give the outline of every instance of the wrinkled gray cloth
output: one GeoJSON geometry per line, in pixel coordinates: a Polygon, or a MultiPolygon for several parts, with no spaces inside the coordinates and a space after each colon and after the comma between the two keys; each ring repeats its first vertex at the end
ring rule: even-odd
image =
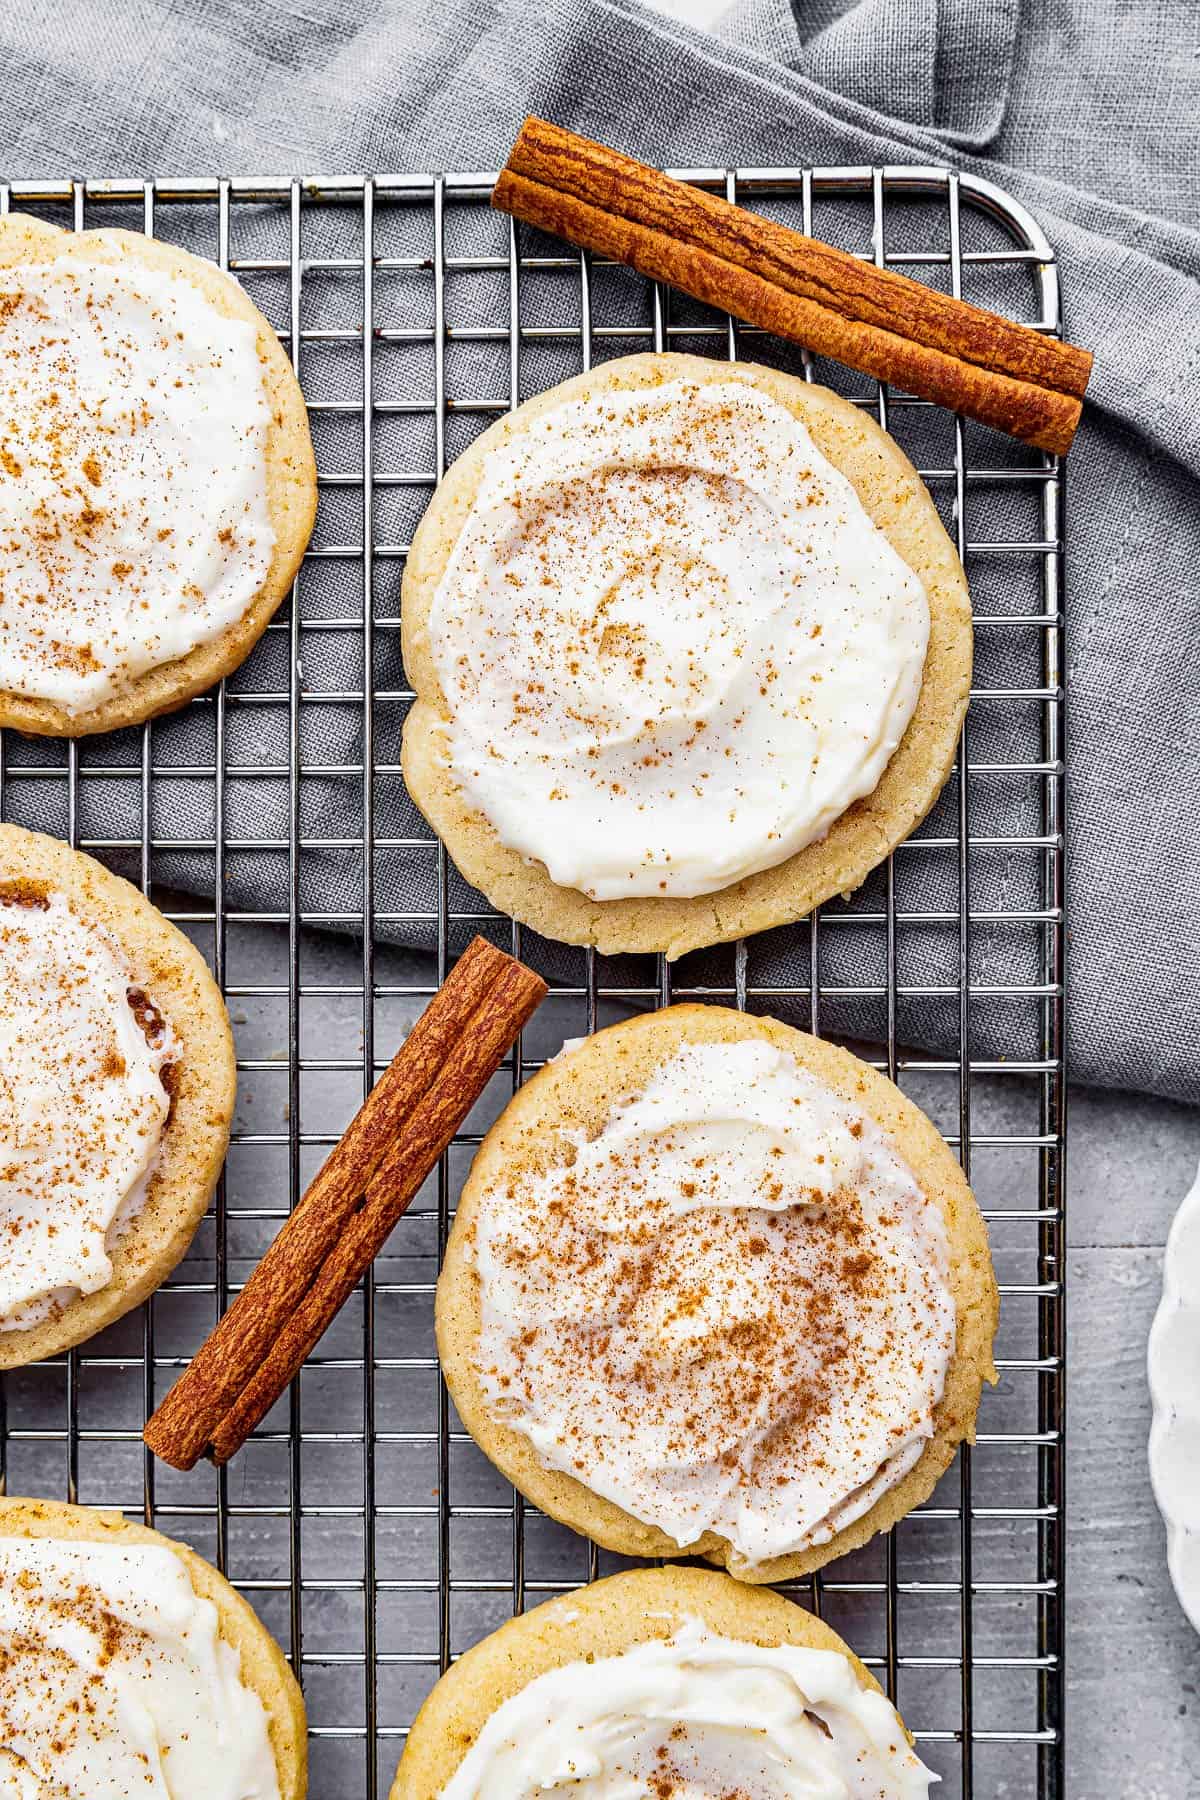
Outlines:
{"type": "MultiPolygon", "coordinates": [[[[480,169],[501,162],[525,112],[536,111],[666,165],[955,162],[1014,193],[1036,214],[1061,258],[1068,332],[1097,355],[1086,420],[1068,463],[1072,542],[1067,581],[1071,862],[1071,1072],[1083,1080],[1200,1099],[1197,569],[1200,564],[1200,288],[1200,11],[1188,0],[803,0],[741,0],[713,38],[654,16],[628,0],[454,0],[385,6],[361,0],[189,0],[117,7],[11,0],[0,19],[0,165],[10,174],[480,169]]],[[[988,991],[1038,983],[1038,926],[1010,921],[1042,898],[1038,854],[1001,845],[972,855],[972,908],[986,916],[972,931],[969,1047],[977,1056],[1037,1055],[1040,1003],[988,991]]],[[[386,933],[420,948],[437,896],[433,857],[399,849],[377,857],[375,903],[386,933]]],[[[971,780],[972,833],[999,839],[1038,831],[1037,779],[980,775],[971,780]]],[[[972,706],[972,763],[1037,760],[1037,706],[972,706]]],[[[957,933],[936,921],[902,929],[896,952],[900,989],[954,987],[957,933]]],[[[968,561],[977,613],[1036,611],[1036,560],[981,554],[968,561]]],[[[880,927],[825,929],[820,974],[829,988],[879,985],[884,973],[880,927]]],[[[228,783],[225,833],[249,841],[286,835],[287,782],[228,783]]],[[[952,853],[897,857],[897,890],[903,909],[954,915],[958,889],[952,853]]],[[[347,915],[361,904],[359,863],[331,849],[305,854],[301,886],[307,908],[347,915]]],[[[1036,630],[978,633],[977,686],[1037,685],[1036,630]]],[[[308,780],[300,802],[305,832],[351,837],[361,825],[360,784],[333,775],[308,780]]],[[[231,706],[226,751],[230,762],[286,763],[286,714],[231,706]]],[[[161,784],[155,832],[176,839],[212,837],[212,787],[182,778],[161,784]]],[[[361,721],[353,707],[305,709],[305,755],[325,766],[362,757],[361,721]]],[[[286,906],[286,872],[277,852],[229,851],[228,894],[250,907],[286,906]]],[[[137,782],[82,785],[81,835],[137,836],[137,782]]],[[[969,490],[968,538],[1037,537],[1007,484],[969,490]]],[[[316,631],[305,641],[305,685],[334,691],[360,680],[353,637],[316,631]]],[[[808,980],[809,936],[773,932],[750,946],[751,982],[808,980]]],[[[896,1029],[910,1043],[954,1047],[958,1008],[934,997],[901,1000],[896,1029]]],[[[211,717],[156,725],[156,759],[184,764],[212,756],[211,717]]],[[[61,781],[10,782],[9,815],[63,830],[61,781]]],[[[362,605],[330,561],[304,575],[305,620],[362,605]]],[[[376,469],[430,464],[413,422],[389,418],[376,469]]],[[[420,829],[396,780],[377,782],[375,834],[402,837],[420,829]]],[[[508,304],[502,277],[469,279],[446,299],[480,321],[508,304]]],[[[919,460],[946,463],[946,440],[920,442],[938,415],[893,411],[892,424],[919,460]]],[[[882,1031],[880,1006],[837,1002],[821,1013],[826,1030],[882,1031]]],[[[286,682],[286,643],[264,644],[244,677],[251,690],[286,682]]],[[[314,348],[304,372],[310,397],[346,396],[347,376],[314,348]]],[[[524,391],[578,367],[534,343],[522,363],[524,391]]],[[[204,885],[212,860],[185,850],[155,862],[162,879],[204,885]]],[[[414,522],[403,490],[378,497],[377,531],[399,540],[414,522]]],[[[815,228],[868,249],[862,216],[832,203],[815,228]]],[[[464,392],[497,375],[481,346],[468,346],[450,374],[464,392]]],[[[1030,286],[993,286],[979,264],[968,296],[1018,309],[1030,286]]],[[[336,420],[319,420],[324,466],[353,468],[354,439],[338,445],[336,420]]],[[[402,685],[394,634],[380,633],[375,664],[381,687],[402,685]]],[[[414,250],[423,239],[380,217],[375,249],[414,250]]],[[[238,254],[281,244],[267,218],[247,221],[238,254]]],[[[380,563],[376,577],[380,614],[396,612],[396,564],[380,563]]],[[[395,707],[376,721],[377,757],[395,763],[395,707]]],[[[689,980],[728,980],[728,957],[692,959],[689,980]]],[[[978,462],[1013,467],[1014,450],[980,435],[978,462]]],[[[417,398],[428,375],[398,371],[393,396],[417,398]]],[[[330,507],[328,541],[349,541],[355,522],[330,507]]],[[[957,797],[952,785],[930,825],[951,832],[957,797]]],[[[19,746],[11,760],[56,762],[57,751],[19,746]]],[[[855,904],[878,910],[884,890],[877,874],[855,904]]],[[[107,749],[102,761],[136,760],[137,743],[107,749]]],[[[408,303],[399,283],[387,305],[396,324],[408,303]]],[[[970,242],[1001,243],[972,218],[970,242]]],[[[562,316],[550,295],[544,323],[562,316]]]]}

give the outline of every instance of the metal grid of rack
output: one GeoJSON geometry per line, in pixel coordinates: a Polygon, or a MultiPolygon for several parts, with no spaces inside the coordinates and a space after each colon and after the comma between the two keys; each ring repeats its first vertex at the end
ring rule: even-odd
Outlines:
{"type": "MultiPolygon", "coordinates": [[[[301,1673],[310,1715],[313,1800],[386,1791],[410,1719],[441,1667],[511,1612],[619,1565],[515,1498],[458,1427],[438,1377],[431,1332],[435,1267],[471,1150],[509,1092],[568,1036],[671,999],[700,998],[766,1011],[858,1045],[935,1116],[972,1177],[989,1220],[1002,1290],[1001,1387],[983,1400],[979,1434],[926,1504],[888,1536],[806,1581],[795,1597],[823,1612],[877,1672],[951,1794],[1062,1793],[1064,1267],[1062,475],[1058,464],[836,369],[490,214],[490,175],[15,183],[0,187],[0,212],[21,207],[71,227],[119,224],[180,241],[232,269],[280,330],[308,394],[322,483],[318,528],[295,591],[244,670],[174,718],[76,745],[0,741],[0,814],[59,833],[136,880],[203,948],[228,998],[238,1043],[240,1097],[230,1164],[191,1254],[147,1306],[70,1355],[10,1376],[0,1392],[0,1467],[8,1489],[118,1507],[193,1543],[248,1594],[301,1673]],[[591,361],[654,345],[780,361],[839,387],[888,426],[918,463],[968,566],[976,607],[977,683],[954,774],[931,818],[861,890],[789,931],[668,964],[562,950],[499,918],[463,885],[401,791],[398,735],[408,694],[398,656],[399,577],[412,526],[445,465],[493,415],[591,361]],[[553,992],[505,1070],[292,1390],[229,1470],[175,1474],[144,1453],[140,1425],[237,1287],[466,939],[480,928],[548,972],[553,992]]],[[[997,189],[942,168],[686,170],[683,177],[1055,333],[1061,317],[1054,255],[1033,219],[997,189]]]]}

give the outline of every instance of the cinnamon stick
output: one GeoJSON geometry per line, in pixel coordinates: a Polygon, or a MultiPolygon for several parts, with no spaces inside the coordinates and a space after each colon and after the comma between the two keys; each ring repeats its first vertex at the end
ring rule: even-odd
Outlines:
{"type": "Polygon", "coordinates": [[[1050,452],[1064,453],[1074,436],[1092,363],[1090,353],[873,265],[654,170],[636,160],[536,117],[526,121],[493,191],[492,205],[546,231],[622,262],[720,309],[1050,452]]]}
{"type": "Polygon", "coordinates": [[[475,939],[421,1017],[242,1290],[145,1427],[144,1440],[154,1453],[177,1468],[190,1469],[203,1454],[220,1464],[234,1454],[287,1386],[357,1284],[547,989],[540,977],[481,938],[475,939]]]}

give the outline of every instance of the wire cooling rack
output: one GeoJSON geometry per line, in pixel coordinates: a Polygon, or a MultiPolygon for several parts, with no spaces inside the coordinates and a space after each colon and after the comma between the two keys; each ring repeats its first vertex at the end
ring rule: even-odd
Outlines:
{"type": "MultiPolygon", "coordinates": [[[[3,816],[58,833],[137,881],[202,947],[227,995],[239,1048],[239,1105],[228,1169],[190,1255],[149,1304],[75,1352],[8,1377],[0,1403],[0,1453],[7,1490],[120,1508],[196,1545],[248,1595],[301,1674],[309,1712],[313,1800],[385,1793],[416,1707],[448,1660],[516,1610],[619,1565],[516,1499],[457,1425],[438,1377],[431,1326],[435,1270],[471,1150],[512,1089],[568,1036],[672,999],[704,998],[772,1013],[861,1047],[933,1115],[962,1159],[988,1216],[1002,1294],[999,1388],[983,1399],[978,1446],[962,1453],[930,1501],[888,1535],[802,1584],[796,1595],[842,1631],[894,1697],[950,1796],[1063,1793],[1063,759],[1062,474],[1058,464],[501,220],[487,209],[490,175],[437,176],[12,183],[0,200],[73,228],[119,224],[180,242],[232,269],[280,331],[309,397],[322,484],[317,530],[294,594],[244,669],[174,718],[76,745],[0,742],[3,816]],[[461,882],[402,792],[398,735],[409,696],[399,658],[399,578],[410,533],[442,469],[493,415],[590,362],[652,345],[774,361],[835,385],[886,423],[920,467],[969,570],[977,627],[976,685],[954,775],[928,821],[862,889],[799,926],[677,963],[564,950],[500,919],[461,882]],[[483,929],[549,974],[553,992],[459,1139],[291,1391],[228,1470],[176,1474],[144,1453],[140,1427],[268,1241],[473,930],[483,929]]],[[[1053,333],[1061,324],[1053,250],[1025,210],[987,183],[935,167],[687,171],[684,178],[1053,333]]]]}

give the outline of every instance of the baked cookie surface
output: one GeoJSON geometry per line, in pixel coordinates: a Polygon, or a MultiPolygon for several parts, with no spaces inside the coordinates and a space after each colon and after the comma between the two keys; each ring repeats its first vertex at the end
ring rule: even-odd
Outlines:
{"type": "Polygon", "coordinates": [[[274,1760],[280,1800],[302,1800],[306,1790],[307,1762],[306,1716],[302,1694],[281,1651],[251,1607],[210,1564],[185,1545],[144,1526],[130,1522],[116,1512],[39,1499],[0,1498],[0,1544],[11,1539],[43,1539],[75,1545],[82,1543],[169,1551],[182,1564],[193,1593],[216,1607],[219,1638],[237,1654],[241,1685],[257,1697],[265,1714],[266,1733],[274,1760]]]}
{"type": "Polygon", "coordinates": [[[663,1644],[683,1632],[695,1641],[696,1629],[725,1641],[732,1658],[737,1646],[822,1652],[844,1660],[845,1670],[833,1669],[833,1685],[841,1684],[840,1700],[866,1694],[881,1723],[889,1716],[895,1727],[888,1745],[890,1767],[905,1785],[888,1791],[909,1795],[926,1793],[926,1778],[910,1749],[911,1740],[871,1674],[836,1633],[809,1612],[767,1589],[746,1587],[715,1571],[672,1566],[620,1573],[536,1607],[504,1625],[459,1658],[430,1694],[412,1727],[390,1800],[429,1800],[462,1790],[464,1798],[509,1791],[472,1781],[462,1764],[495,1714],[538,1679],[573,1665],[587,1664],[594,1672],[601,1659],[622,1657],[639,1646],[663,1644]]]}
{"type": "MultiPolygon", "coordinates": [[[[210,319],[235,322],[261,387],[265,519],[273,537],[237,590],[237,607],[225,606],[184,651],[148,649],[149,666],[116,670],[95,688],[99,698],[56,696],[54,679],[36,670],[18,691],[0,684],[0,723],[34,735],[77,736],[129,726],[184,704],[243,663],[288,590],[311,533],[316,503],[315,464],[303,395],[277,335],[236,281],[212,264],[167,244],[124,230],[71,233],[32,217],[13,213],[0,220],[0,384],[27,381],[29,308],[35,280],[48,280],[47,269],[70,269],[82,293],[87,280],[129,282],[134,287],[127,338],[115,330],[78,350],[93,362],[86,379],[69,371],[72,333],[56,320],[46,325],[48,348],[66,340],[64,383],[76,382],[75,398],[53,391],[26,401],[25,432],[0,428],[0,526],[7,527],[8,549],[0,548],[0,571],[33,602],[39,583],[67,628],[46,650],[47,668],[98,681],[103,655],[94,643],[78,642],[68,603],[85,570],[98,632],[104,629],[105,593],[132,632],[153,615],[176,522],[173,503],[180,472],[166,466],[121,497],[122,461],[137,463],[129,448],[157,428],[148,403],[170,404],[171,321],[163,322],[175,293],[203,301],[210,319]],[[153,353],[165,359],[142,413],[122,410],[138,399],[139,335],[160,334],[153,353]],[[138,312],[137,273],[154,282],[157,311],[138,312]],[[99,399],[111,367],[113,394],[99,399]],[[70,401],[69,417],[54,417],[70,401]]],[[[188,545],[179,553],[180,593],[218,558],[235,584],[244,547],[242,509],[232,500],[224,523],[213,513],[212,545],[188,545]]],[[[238,441],[236,409],[248,403],[241,375],[223,387],[215,353],[200,374],[210,384],[196,400],[195,430],[203,429],[207,403],[222,398],[231,413],[217,447],[238,441]]],[[[219,491],[226,458],[218,453],[216,468],[190,470],[199,493],[219,491]]],[[[189,440],[187,409],[171,425],[181,447],[189,440]]],[[[39,625],[28,642],[45,646],[39,625]]],[[[91,295],[97,317],[105,296],[91,295]]]]}
{"type": "MultiPolygon", "coordinates": [[[[139,891],[92,859],[51,838],[0,823],[0,908],[38,908],[50,900],[65,902],[70,914],[110,948],[137,1001],[129,1001],[135,1016],[164,1023],[172,1044],[166,1118],[142,1204],[107,1243],[112,1276],[93,1292],[76,1291],[37,1323],[0,1331],[0,1370],[40,1360],[85,1340],[141,1302],[158,1287],[183,1256],[208,1205],[226,1153],[235,1101],[236,1063],[228,1016],[221,996],[198,950],[139,891]]],[[[5,1044],[4,1097],[21,1110],[20,1078],[25,1062],[18,1044],[5,1044]]],[[[5,1219],[5,1230],[19,1231],[19,1203],[10,1195],[15,1217],[5,1219]]],[[[41,1134],[54,1123],[50,1119],[37,1128],[41,1134]]],[[[37,1153],[39,1136],[29,1146],[37,1153]]]]}
{"type": "Polygon", "coordinates": [[[634,1556],[702,1555],[752,1583],[791,1580],[864,1543],[927,1499],[963,1439],[972,1440],[982,1383],[996,1379],[991,1351],[999,1304],[983,1220],[961,1170],[935,1127],[890,1081],[845,1051],[773,1020],[714,1007],[679,1006],[610,1027],[549,1063],[521,1089],[483,1141],[463,1190],[436,1292],[436,1329],[444,1376],[464,1425],[505,1477],[541,1509],[613,1551],[634,1556]],[[766,1112],[732,1151],[719,1118],[707,1144],[688,1132],[713,1114],[687,1113],[687,1091],[702,1088],[693,1068],[680,1105],[654,1125],[648,1095],[681,1056],[745,1056],[764,1061],[752,1080],[765,1084],[773,1057],[842,1109],[851,1136],[830,1135],[816,1161],[862,1152],[900,1159],[899,1187],[884,1191],[867,1168],[866,1186],[897,1212],[908,1184],[941,1243],[939,1280],[904,1262],[905,1246],[878,1234],[836,1188],[817,1212],[831,1221],[792,1252],[770,1208],[792,1208],[806,1231],[802,1162],[785,1192],[738,1200],[772,1168],[791,1171],[791,1150],[766,1112]],[[737,1531],[704,1528],[701,1485],[743,1465],[742,1420],[752,1418],[754,1476],[706,1516],[746,1521],[737,1531]],[[677,1209],[665,1211],[652,1164],[666,1136],[690,1160],[677,1209]],[[595,1151],[621,1157],[607,1189],[592,1174],[595,1151]],[[932,1309],[919,1338],[891,1338],[915,1309],[932,1309]],[[864,1441],[878,1447],[851,1487],[839,1487],[864,1441]],[[869,1373],[876,1358],[896,1375],[875,1399],[869,1373]],[[627,1143],[606,1148],[612,1121],[628,1120],[627,1143]],[[732,1170],[725,1190],[702,1187],[724,1164],[732,1170]],[[760,1460],[759,1440],[781,1451],[771,1464],[760,1460]],[[620,1194],[631,1195],[627,1219],[617,1213],[620,1194]],[[693,1412],[675,1418],[677,1391],[693,1412]],[[672,1518],[676,1536],[648,1517],[672,1518]],[[792,1530],[801,1515],[814,1529],[792,1530]]]}
{"type": "Polygon", "coordinates": [[[962,568],[925,486],[898,445],[859,409],[829,390],[755,364],[725,364],[673,353],[636,355],[603,365],[541,395],[491,427],[456,461],[432,500],[414,538],[404,577],[402,619],[405,668],[417,697],[405,724],[401,757],[408,791],[467,879],[497,907],[553,939],[594,946],[606,953],[664,951],[670,956],[796,920],[835,893],[850,893],[925,816],[950,771],[969,692],[972,656],[971,607],[962,568]],[[872,790],[851,801],[817,838],[783,860],[708,892],[596,898],[553,881],[544,863],[511,847],[466,792],[451,763],[453,709],[441,678],[431,623],[440,586],[475,505],[491,455],[525,439],[545,416],[569,403],[656,389],[680,380],[710,387],[732,381],[769,398],[805,427],[817,449],[849,482],[863,509],[905,566],[921,580],[928,603],[929,631],[919,689],[908,725],[872,790]]]}

